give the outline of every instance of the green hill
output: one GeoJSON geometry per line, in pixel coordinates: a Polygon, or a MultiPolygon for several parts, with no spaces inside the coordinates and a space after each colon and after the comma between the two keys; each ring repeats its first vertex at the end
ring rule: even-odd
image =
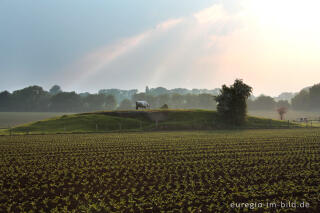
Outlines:
{"type": "MultiPolygon", "coordinates": [[[[137,111],[133,110],[131,111],[107,111],[66,115],[18,126],[11,129],[11,132],[16,133],[21,133],[26,134],[31,133],[35,134],[48,133],[64,133],[97,132],[122,131],[160,130],[201,130],[224,129],[234,128],[238,129],[249,128],[283,128],[288,127],[288,122],[261,118],[253,117],[248,117],[246,124],[241,127],[234,127],[226,125],[223,121],[219,121],[216,111],[202,110],[145,110],[137,111]]],[[[10,130],[6,130],[8,134],[10,130]]]]}

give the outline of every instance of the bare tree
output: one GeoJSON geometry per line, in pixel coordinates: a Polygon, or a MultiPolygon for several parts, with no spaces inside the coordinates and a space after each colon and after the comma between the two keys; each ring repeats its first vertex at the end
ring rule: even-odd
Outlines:
{"type": "Polygon", "coordinates": [[[279,107],[277,110],[277,111],[279,115],[281,120],[283,120],[285,112],[286,114],[287,112],[287,108],[285,107],[279,107]]]}

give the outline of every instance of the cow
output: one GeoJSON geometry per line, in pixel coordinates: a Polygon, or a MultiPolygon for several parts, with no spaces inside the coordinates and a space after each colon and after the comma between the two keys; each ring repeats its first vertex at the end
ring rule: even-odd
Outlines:
{"type": "Polygon", "coordinates": [[[139,108],[148,109],[146,108],[150,109],[150,106],[148,102],[146,101],[136,101],[136,110],[138,110],[139,108]]]}

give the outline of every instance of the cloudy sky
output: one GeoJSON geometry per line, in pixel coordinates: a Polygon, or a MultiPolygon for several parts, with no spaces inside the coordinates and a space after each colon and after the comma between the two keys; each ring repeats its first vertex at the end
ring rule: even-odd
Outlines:
{"type": "Polygon", "coordinates": [[[148,1],[144,0],[57,0],[53,1],[35,0],[31,1],[21,0],[0,0],[0,90],[13,90],[32,85],[39,85],[48,90],[53,84],[59,84],[65,90],[97,92],[101,88],[144,89],[146,85],[150,87],[163,86],[169,88],[206,88],[211,89],[219,87],[223,84],[230,84],[237,78],[242,78],[245,82],[254,87],[254,94],[277,95],[284,91],[295,92],[306,86],[320,82],[320,12],[320,2],[315,0],[177,0],[148,1]]]}

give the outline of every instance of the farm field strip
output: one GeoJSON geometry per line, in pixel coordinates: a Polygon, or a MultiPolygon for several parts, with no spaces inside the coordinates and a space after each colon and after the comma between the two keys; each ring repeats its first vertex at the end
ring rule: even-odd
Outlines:
{"type": "MultiPolygon", "coordinates": [[[[91,134],[0,136],[0,212],[29,211],[43,211],[70,212],[89,211],[93,212],[166,211],[189,212],[202,210],[202,212],[219,212],[238,211],[230,207],[231,202],[275,202],[304,201],[310,203],[310,209],[300,209],[307,212],[320,212],[320,131],[316,129],[296,129],[294,130],[262,130],[199,132],[166,132],[91,134]]],[[[293,211],[289,207],[280,211],[293,211]]]]}

